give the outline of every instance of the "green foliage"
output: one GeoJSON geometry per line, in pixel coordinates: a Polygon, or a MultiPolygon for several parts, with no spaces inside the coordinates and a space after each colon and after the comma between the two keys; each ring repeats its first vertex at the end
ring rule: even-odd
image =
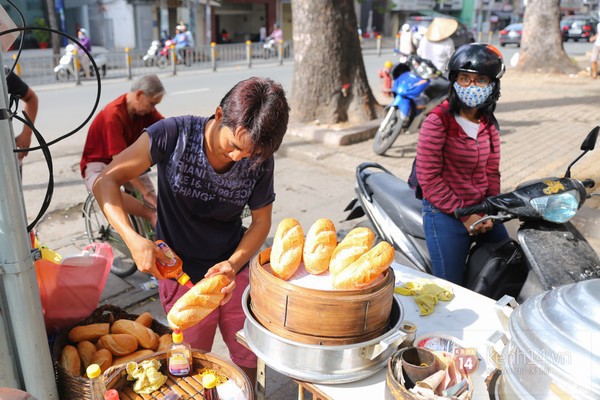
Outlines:
{"type": "MultiPolygon", "coordinates": [[[[32,31],[34,37],[38,43],[48,43],[50,39],[50,33],[49,31],[41,30],[37,30],[37,29],[32,31]]],[[[36,18],[34,21],[34,27],[41,27],[48,28],[48,26],[45,19],[43,18],[36,18]]]]}

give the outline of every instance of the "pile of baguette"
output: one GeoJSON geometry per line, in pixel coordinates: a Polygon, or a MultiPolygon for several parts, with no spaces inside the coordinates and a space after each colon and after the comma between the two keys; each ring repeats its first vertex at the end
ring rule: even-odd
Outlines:
{"type": "Polygon", "coordinates": [[[95,323],[77,326],[71,329],[68,334],[69,344],[65,345],[61,352],[60,363],[67,372],[74,376],[85,376],[85,370],[91,364],[98,364],[103,373],[110,367],[125,364],[130,361],[134,361],[155,353],[168,350],[172,344],[172,335],[167,333],[160,336],[150,328],[154,319],[150,313],[144,311],[136,320],[122,319],[117,320],[111,324],[107,323],[95,323]]]}
{"type": "Polygon", "coordinates": [[[317,220],[310,228],[305,239],[303,230],[299,222],[293,218],[285,218],[279,223],[274,239],[270,257],[270,265],[272,274],[284,280],[288,280],[295,275],[302,262],[307,272],[314,275],[323,274],[327,271],[333,276],[333,288],[339,290],[361,289],[375,281],[392,263],[394,256],[394,249],[389,243],[382,241],[374,246],[375,235],[369,228],[359,227],[351,230],[338,245],[335,226],[331,220],[323,218],[317,220]]]}

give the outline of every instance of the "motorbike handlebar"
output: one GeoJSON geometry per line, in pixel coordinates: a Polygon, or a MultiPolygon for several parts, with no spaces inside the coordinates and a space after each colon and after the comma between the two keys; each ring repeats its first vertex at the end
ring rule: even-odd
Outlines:
{"type": "Polygon", "coordinates": [[[584,187],[589,188],[593,188],[595,185],[595,181],[593,179],[589,178],[587,179],[586,179],[581,182],[584,187]]]}
{"type": "Polygon", "coordinates": [[[458,218],[469,215],[476,214],[483,214],[487,213],[487,208],[484,202],[480,204],[466,207],[462,208],[457,208],[454,212],[455,217],[458,218]]]}

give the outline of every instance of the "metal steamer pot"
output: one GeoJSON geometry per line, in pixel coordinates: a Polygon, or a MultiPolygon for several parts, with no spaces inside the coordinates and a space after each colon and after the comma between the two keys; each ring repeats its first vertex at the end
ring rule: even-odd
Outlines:
{"type": "Polygon", "coordinates": [[[283,338],[269,331],[258,322],[250,310],[249,288],[245,289],[242,299],[243,308],[246,315],[244,330],[245,339],[252,351],[270,367],[292,378],[315,383],[335,384],[351,382],[363,379],[374,374],[386,366],[388,359],[402,342],[407,335],[399,329],[402,321],[403,312],[401,304],[395,296],[390,317],[389,330],[378,338],[355,344],[333,346],[306,344],[283,338]]]}
{"type": "Polygon", "coordinates": [[[497,332],[494,339],[490,339],[491,344],[503,346],[499,366],[501,374],[494,387],[490,388],[491,395],[497,399],[598,399],[600,391],[600,278],[562,286],[530,298],[509,314],[508,325],[509,339],[503,334],[497,332]]]}

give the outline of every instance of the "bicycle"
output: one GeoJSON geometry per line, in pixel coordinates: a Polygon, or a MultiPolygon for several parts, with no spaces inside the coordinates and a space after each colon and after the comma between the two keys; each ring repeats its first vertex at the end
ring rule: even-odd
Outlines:
{"type": "MultiPolygon", "coordinates": [[[[113,250],[114,258],[111,268],[111,272],[120,277],[126,277],[133,274],[138,268],[132,258],[131,253],[123,240],[119,234],[110,224],[96,201],[94,195],[90,192],[85,202],[82,210],[85,226],[86,234],[90,243],[97,242],[105,242],[110,244],[113,250]]],[[[132,226],[135,231],[142,236],[150,240],[155,241],[156,237],[155,231],[148,220],[144,218],[129,214],[129,219],[132,226]]],[[[141,195],[135,190],[126,189],[127,192],[141,201],[141,195]]]]}

